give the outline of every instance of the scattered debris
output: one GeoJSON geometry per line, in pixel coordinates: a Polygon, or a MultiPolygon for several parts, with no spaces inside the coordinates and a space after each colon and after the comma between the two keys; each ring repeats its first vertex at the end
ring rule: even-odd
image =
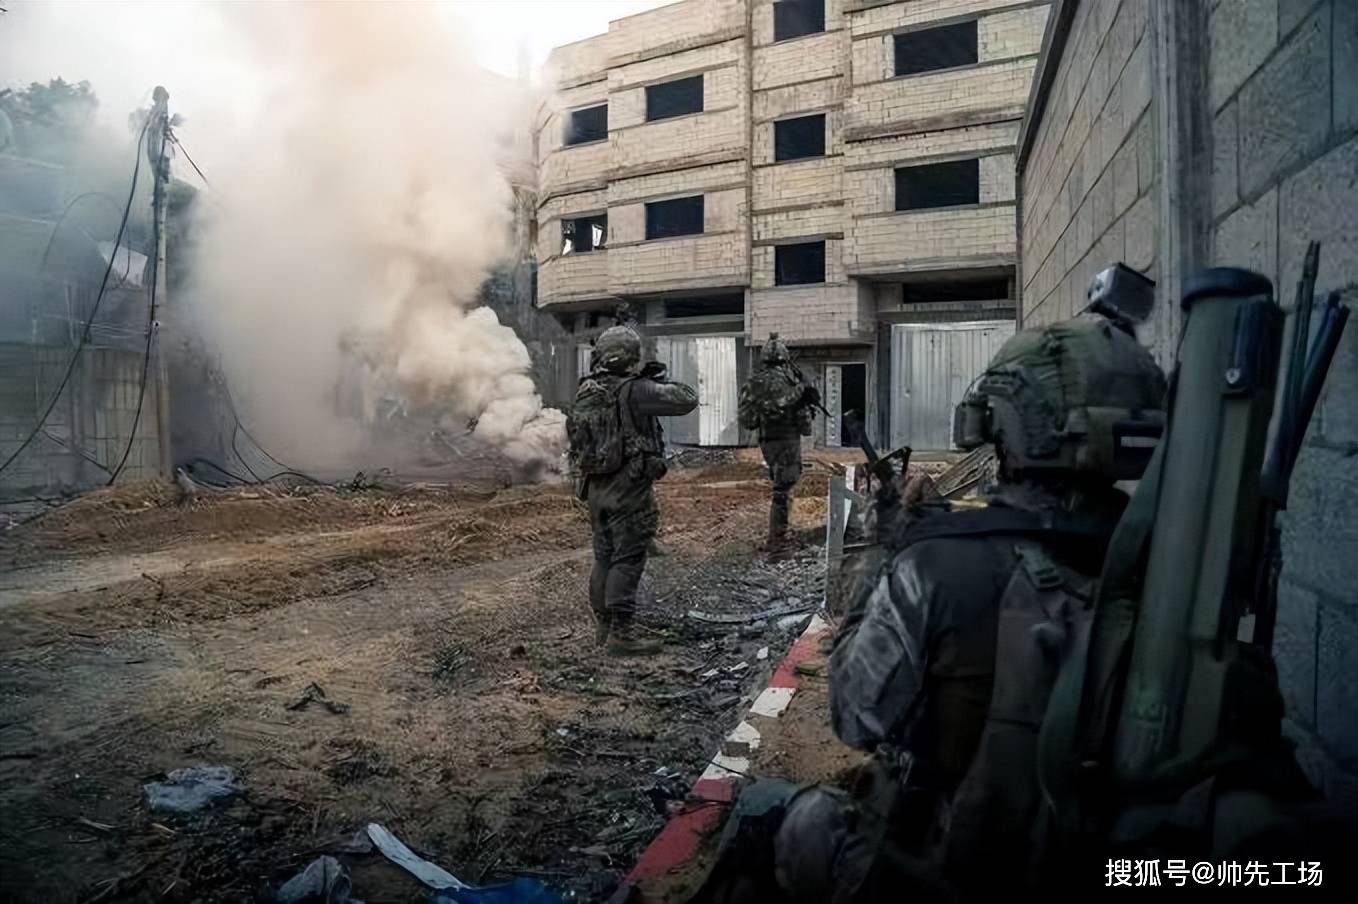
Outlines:
{"type": "Polygon", "coordinates": [[[349,838],[338,841],[326,846],[326,850],[333,853],[355,854],[360,855],[372,853],[374,846],[365,829],[359,829],[349,838]]]}
{"type": "Polygon", "coordinates": [[[448,872],[416,855],[404,844],[384,827],[380,824],[370,823],[367,827],[368,836],[381,852],[385,856],[392,862],[406,870],[427,886],[434,889],[463,889],[467,886],[448,872]]]}
{"type": "Polygon", "coordinates": [[[533,879],[519,878],[507,883],[477,888],[442,889],[437,891],[430,897],[430,904],[560,904],[561,898],[541,883],[533,879]]]}
{"type": "Polygon", "coordinates": [[[279,889],[275,899],[282,904],[312,904],[317,901],[326,904],[364,904],[352,897],[350,877],[342,865],[333,857],[323,856],[314,860],[300,873],[292,878],[279,889]]]}
{"type": "Polygon", "coordinates": [[[759,661],[767,660],[769,655],[769,647],[761,647],[756,654],[756,659],[759,661]]]}
{"type": "Polygon", "coordinates": [[[165,782],[155,782],[144,785],[144,794],[149,808],[185,813],[195,812],[215,800],[231,797],[241,793],[242,789],[236,785],[234,773],[229,767],[219,766],[181,768],[169,773],[165,782]]]}
{"type": "Polygon", "coordinates": [[[334,715],[346,715],[350,710],[349,705],[329,700],[323,688],[313,681],[307,687],[300,698],[293,703],[288,705],[287,709],[293,711],[300,711],[305,709],[313,702],[319,703],[334,715]]]}
{"type": "Polygon", "coordinates": [[[749,667],[747,662],[742,661],[725,669],[726,673],[738,674],[744,671],[749,667]]]}
{"type": "Polygon", "coordinates": [[[687,617],[697,621],[712,624],[735,625],[795,615],[810,612],[813,607],[802,604],[798,598],[792,598],[785,605],[748,613],[710,613],[699,610],[690,610],[686,613],[687,617]]]}

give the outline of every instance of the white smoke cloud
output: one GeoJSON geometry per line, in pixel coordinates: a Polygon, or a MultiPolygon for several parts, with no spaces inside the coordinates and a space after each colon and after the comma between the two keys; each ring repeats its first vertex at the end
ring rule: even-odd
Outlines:
{"type": "Polygon", "coordinates": [[[300,466],[348,467],[368,441],[347,400],[372,400],[385,392],[459,429],[475,417],[475,435],[519,463],[550,462],[565,446],[562,415],[543,406],[529,374],[530,360],[524,345],[489,309],[476,307],[477,290],[492,267],[511,251],[513,193],[500,171],[505,136],[529,123],[528,98],[507,81],[484,74],[425,4],[270,4],[242,19],[246,40],[277,86],[212,177],[211,199],[196,245],[190,303],[199,329],[218,353],[233,390],[259,436],[275,454],[300,466]]]}

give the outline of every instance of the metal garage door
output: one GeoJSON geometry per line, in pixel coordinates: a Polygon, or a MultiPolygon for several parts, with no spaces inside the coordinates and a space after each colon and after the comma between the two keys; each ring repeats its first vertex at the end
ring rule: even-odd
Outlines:
{"type": "Polygon", "coordinates": [[[968,323],[895,324],[892,329],[891,363],[892,367],[891,428],[893,448],[906,445],[919,450],[945,450],[951,448],[953,412],[972,380],[980,373],[996,351],[1015,332],[1012,320],[968,323]]]}
{"type": "Polygon", "coordinates": [[[699,395],[699,408],[684,417],[662,419],[668,441],[677,444],[711,446],[734,446],[740,444],[738,417],[737,337],[657,337],[656,342],[657,359],[668,367],[669,379],[695,386],[699,395]]]}

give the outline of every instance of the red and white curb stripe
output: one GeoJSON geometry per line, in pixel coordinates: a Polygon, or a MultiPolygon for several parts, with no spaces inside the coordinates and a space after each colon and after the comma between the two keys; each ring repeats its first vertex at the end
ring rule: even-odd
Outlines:
{"type": "Polygon", "coordinates": [[[729,804],[735,800],[737,784],[748,775],[751,753],[761,745],[760,725],[766,720],[779,718],[787,709],[799,687],[797,666],[815,656],[821,638],[830,631],[830,625],[816,614],[773,674],[769,684],[755,700],[740,723],[728,735],[707,768],[692,787],[686,809],[672,817],[661,832],[646,849],[610,899],[610,904],[623,904],[638,886],[661,877],[692,859],[709,833],[721,823],[729,804]]]}

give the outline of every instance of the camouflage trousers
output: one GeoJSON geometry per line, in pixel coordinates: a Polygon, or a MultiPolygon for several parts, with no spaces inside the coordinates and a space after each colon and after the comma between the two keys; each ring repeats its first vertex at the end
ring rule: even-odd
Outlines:
{"type": "Polygon", "coordinates": [[[625,626],[635,617],[637,591],[643,574],[650,545],[658,530],[659,512],[653,492],[648,484],[643,487],[628,487],[620,494],[591,491],[589,501],[594,558],[590,581],[590,602],[595,615],[617,627],[625,626]]]}
{"type": "Polygon", "coordinates": [[[800,437],[793,437],[761,440],[760,447],[773,486],[770,510],[768,538],[770,545],[783,542],[787,539],[792,503],[792,491],[800,478],[802,469],[800,437]]]}

